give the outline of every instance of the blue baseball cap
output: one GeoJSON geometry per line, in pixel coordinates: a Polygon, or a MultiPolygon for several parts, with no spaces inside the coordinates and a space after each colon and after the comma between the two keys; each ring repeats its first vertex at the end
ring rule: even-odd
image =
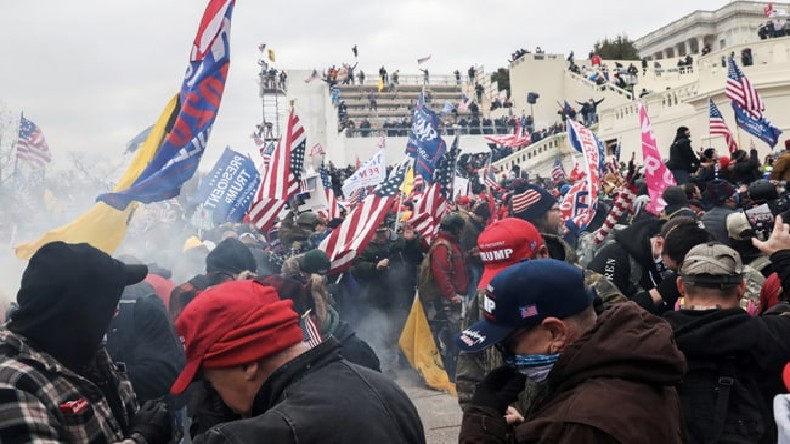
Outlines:
{"type": "Polygon", "coordinates": [[[566,262],[552,259],[526,260],[507,268],[495,276],[486,289],[483,302],[484,318],[454,337],[459,348],[462,352],[475,352],[483,350],[503,340],[518,328],[537,326],[548,317],[565,318],[578,314],[593,305],[594,294],[586,287],[583,270],[566,262]]]}

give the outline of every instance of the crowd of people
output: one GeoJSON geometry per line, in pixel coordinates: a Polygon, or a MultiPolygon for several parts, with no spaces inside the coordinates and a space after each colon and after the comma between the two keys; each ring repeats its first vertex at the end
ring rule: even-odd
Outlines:
{"type": "MultiPolygon", "coordinates": [[[[320,243],[342,224],[345,213],[330,221],[323,212],[289,210],[273,228],[263,233],[250,224],[226,224],[199,233],[178,217],[162,235],[131,238],[115,258],[87,244],[48,243],[31,257],[0,335],[0,436],[3,442],[179,442],[186,434],[197,443],[257,442],[262,435],[277,442],[322,442],[328,435],[341,442],[425,442],[423,423],[411,401],[390,376],[410,368],[396,344],[417,295],[448,376],[456,383],[463,420],[458,442],[773,442],[789,430],[790,347],[783,338],[790,330],[790,224],[790,207],[783,181],[790,178],[790,150],[762,165],[755,150],[720,157],[712,148],[695,153],[688,128],[680,127],[667,166],[678,182],[664,191],[665,209],[659,214],[649,212],[648,187],[634,157],[626,164],[607,163],[595,216],[583,231],[566,223],[561,212],[576,177],[552,180],[524,171],[500,171],[483,181],[493,159],[489,154],[462,154],[456,167],[472,182],[469,194],[456,195],[439,223],[437,237],[429,244],[411,224],[421,185],[400,199],[344,273],[335,273],[320,243]],[[163,256],[164,239],[179,239],[178,249],[163,256]]],[[[328,166],[333,188],[340,194],[342,182],[355,168],[328,166]]]]}

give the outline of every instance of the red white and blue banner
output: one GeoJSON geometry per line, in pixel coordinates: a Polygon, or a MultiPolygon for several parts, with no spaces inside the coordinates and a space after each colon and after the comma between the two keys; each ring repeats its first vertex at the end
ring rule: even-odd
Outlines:
{"type": "Polygon", "coordinates": [[[584,170],[585,176],[579,180],[573,185],[560,206],[567,227],[575,231],[585,230],[597,211],[598,196],[601,186],[601,180],[599,166],[600,158],[599,147],[594,134],[580,123],[567,119],[567,128],[571,144],[578,143],[584,156],[584,170]]]}
{"type": "Polygon", "coordinates": [[[235,0],[211,0],[205,10],[192,46],[190,60],[179,96],[179,111],[161,147],[147,167],[127,190],[100,195],[96,200],[105,202],[117,209],[124,209],[133,201],[148,203],[165,200],[179,195],[182,184],[193,176],[205,151],[211,129],[220,107],[230,62],[230,32],[231,18],[235,0]]]}

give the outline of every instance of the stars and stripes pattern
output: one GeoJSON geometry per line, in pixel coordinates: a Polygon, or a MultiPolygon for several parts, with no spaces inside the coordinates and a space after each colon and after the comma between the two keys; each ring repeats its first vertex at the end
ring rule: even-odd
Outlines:
{"type": "Polygon", "coordinates": [[[306,140],[305,131],[295,110],[292,108],[289,115],[285,136],[274,150],[269,167],[264,171],[262,180],[255,201],[251,206],[247,217],[260,231],[266,231],[276,222],[276,218],[282,210],[289,199],[298,193],[300,189],[301,174],[304,162],[306,140]]]}
{"type": "Polygon", "coordinates": [[[330,177],[325,167],[322,165],[319,172],[326,197],[327,205],[327,217],[329,221],[340,217],[340,209],[331,181],[330,177]]]}
{"type": "Polygon", "coordinates": [[[415,232],[420,234],[430,245],[438,234],[439,225],[442,218],[448,210],[448,201],[453,200],[453,181],[458,155],[460,151],[458,147],[458,138],[456,137],[451,147],[437,163],[434,182],[427,187],[416,202],[410,223],[415,232]]]}
{"type": "Polygon", "coordinates": [[[313,157],[321,155],[326,154],[326,152],[323,147],[321,143],[319,142],[314,145],[310,150],[308,154],[309,157],[313,157]]]}
{"type": "Polygon", "coordinates": [[[42,131],[35,123],[28,119],[22,117],[20,123],[18,134],[18,139],[16,145],[16,156],[17,160],[25,162],[36,168],[42,168],[47,164],[51,162],[51,154],[49,148],[42,131]]]}
{"type": "Polygon", "coordinates": [[[457,161],[460,150],[458,147],[458,137],[456,136],[451,146],[450,150],[444,153],[437,163],[434,180],[434,182],[439,182],[441,187],[442,194],[449,200],[453,200],[453,185],[457,161]]]}
{"type": "Polygon", "coordinates": [[[553,181],[558,182],[566,179],[566,175],[563,164],[559,156],[555,158],[551,173],[553,181]]]}
{"type": "Polygon", "coordinates": [[[711,135],[719,135],[723,136],[728,147],[729,152],[732,153],[739,148],[720,111],[714,102],[709,99],[709,115],[710,119],[709,124],[711,135]]]}
{"type": "Polygon", "coordinates": [[[512,197],[512,213],[520,213],[526,210],[533,205],[541,200],[541,195],[537,190],[529,189],[519,194],[514,194],[512,197]]]}
{"type": "Polygon", "coordinates": [[[322,338],[320,332],[315,323],[310,313],[310,309],[300,317],[299,325],[304,337],[304,341],[311,349],[322,343],[322,338]]]}
{"type": "Polygon", "coordinates": [[[737,65],[732,55],[728,59],[728,75],[726,89],[725,91],[727,98],[735,102],[745,111],[754,116],[761,116],[765,107],[757,92],[754,88],[751,83],[737,65]]]}
{"type": "Polygon", "coordinates": [[[378,228],[397,200],[396,196],[403,181],[412,159],[408,158],[393,169],[387,180],[377,186],[373,192],[369,194],[361,204],[356,206],[339,227],[332,231],[330,235],[319,245],[319,249],[325,251],[331,262],[330,274],[342,272],[348,268],[358,252],[364,251],[378,228]]]}
{"type": "Polygon", "coordinates": [[[493,190],[499,190],[503,188],[497,182],[495,174],[491,168],[487,168],[484,174],[484,184],[493,190]]]}
{"type": "Polygon", "coordinates": [[[484,139],[489,142],[501,146],[509,148],[520,148],[529,145],[531,142],[531,137],[527,130],[526,121],[526,117],[523,116],[515,122],[515,129],[513,134],[501,135],[484,136],[484,139]]]}

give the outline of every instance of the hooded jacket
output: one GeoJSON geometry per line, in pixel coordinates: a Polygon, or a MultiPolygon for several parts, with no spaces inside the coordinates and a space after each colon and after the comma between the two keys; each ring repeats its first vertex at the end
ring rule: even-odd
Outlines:
{"type": "Polygon", "coordinates": [[[514,433],[499,415],[489,409],[473,406],[465,411],[459,443],[502,443],[515,441],[521,443],[622,443],[665,444],[682,442],[683,432],[677,392],[674,387],[681,379],[686,370],[683,356],[674,343],[670,326],[660,318],[650,314],[631,302],[612,306],[601,315],[593,328],[565,349],[549,374],[546,384],[539,394],[524,423],[516,427],[514,433]]]}
{"type": "Polygon", "coordinates": [[[634,223],[628,227],[615,233],[613,242],[603,247],[589,264],[587,268],[601,274],[611,280],[626,297],[633,298],[637,293],[655,288],[661,280],[660,274],[656,268],[649,239],[659,233],[663,222],[659,220],[649,219],[634,223]]]}
{"type": "Polygon", "coordinates": [[[691,173],[695,172],[700,167],[700,162],[698,158],[695,154],[692,148],[690,139],[679,133],[670,148],[670,157],[666,165],[669,170],[682,170],[691,173]]]}
{"type": "MultiPolygon", "coordinates": [[[[683,310],[666,313],[665,318],[672,326],[678,347],[690,362],[714,360],[732,356],[741,364],[740,368],[751,374],[760,389],[764,408],[770,411],[773,396],[787,391],[782,383],[782,370],[790,358],[790,317],[783,315],[768,315],[753,317],[741,308],[697,311],[691,310],[683,310]]],[[[790,285],[790,251],[781,251],[771,255],[771,260],[778,271],[783,285],[790,285]]],[[[775,429],[769,429],[769,435],[756,442],[775,442],[775,429]]],[[[772,426],[771,420],[765,425],[772,426]]]]}

